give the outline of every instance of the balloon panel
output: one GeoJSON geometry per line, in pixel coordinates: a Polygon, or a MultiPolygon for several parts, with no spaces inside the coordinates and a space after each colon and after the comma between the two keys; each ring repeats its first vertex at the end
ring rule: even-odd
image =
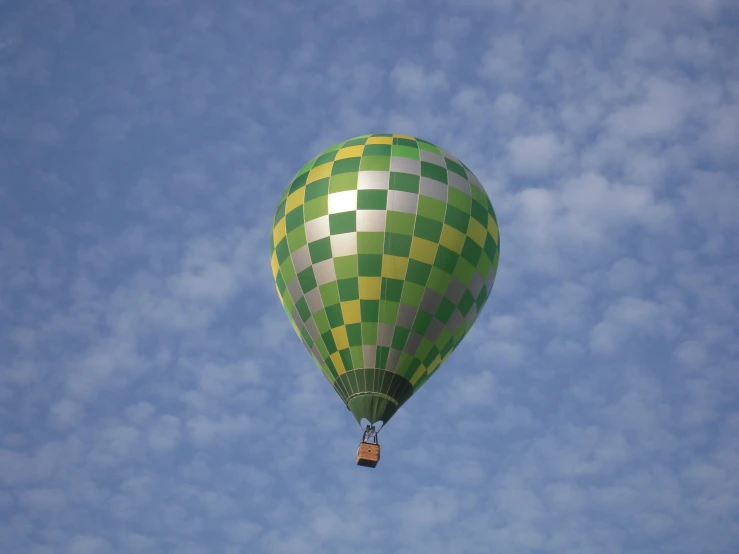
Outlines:
{"type": "Polygon", "coordinates": [[[356,371],[353,380],[339,377],[350,371],[370,368],[387,370],[404,379],[389,378],[387,382],[410,382],[406,396],[417,390],[462,340],[484,306],[494,282],[499,258],[498,224],[490,199],[471,170],[453,155],[424,140],[405,135],[377,134],[354,138],[327,149],[300,170],[282,196],[274,218],[271,240],[271,263],[278,293],[294,328],[320,368],[342,397],[352,395],[353,382],[371,373],[356,371]]]}

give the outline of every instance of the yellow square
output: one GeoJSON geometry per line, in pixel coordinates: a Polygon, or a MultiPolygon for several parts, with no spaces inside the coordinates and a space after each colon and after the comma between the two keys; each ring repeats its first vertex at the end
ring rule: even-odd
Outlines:
{"type": "Polygon", "coordinates": [[[351,146],[340,149],[336,155],[335,160],[338,160],[355,157],[361,157],[362,153],[363,153],[364,145],[354,145],[356,146],[351,146]]]}
{"type": "Polygon", "coordinates": [[[317,167],[312,168],[309,173],[305,184],[309,184],[313,182],[330,176],[333,164],[333,162],[328,162],[317,167]]]}
{"type": "Polygon", "coordinates": [[[467,233],[470,237],[478,246],[483,247],[485,243],[487,235],[487,229],[475,219],[471,217],[467,233]]]}
{"type": "Polygon", "coordinates": [[[488,231],[493,237],[497,245],[499,242],[499,230],[497,224],[491,215],[488,215],[488,231]]]}
{"type": "Polygon", "coordinates": [[[392,137],[370,137],[366,142],[366,144],[386,144],[391,145],[392,143],[392,137]]]}
{"type": "Polygon", "coordinates": [[[411,384],[414,385],[419,381],[424,374],[425,374],[426,370],[425,366],[422,364],[416,371],[410,380],[411,384]]]}
{"type": "Polygon", "coordinates": [[[393,134],[393,137],[396,138],[400,138],[404,139],[415,140],[415,138],[411,136],[403,134],[393,134]]]}
{"type": "Polygon", "coordinates": [[[344,323],[346,324],[361,323],[361,315],[360,304],[359,300],[354,300],[352,301],[347,301],[341,302],[341,306],[344,323]]]}
{"type": "Polygon", "coordinates": [[[465,235],[456,229],[448,225],[444,224],[440,241],[440,244],[459,255],[462,251],[465,240],[465,235]]]}
{"type": "Polygon", "coordinates": [[[428,373],[430,377],[434,372],[440,366],[441,360],[440,355],[437,354],[437,355],[431,363],[428,368],[427,373],[428,373]]]}
{"type": "MultiPolygon", "coordinates": [[[[410,255],[412,259],[426,263],[431,265],[434,262],[438,248],[437,244],[422,238],[414,236],[412,240],[410,255]]],[[[483,232],[486,233],[486,232],[483,228],[483,232]]]]}
{"type": "Polygon", "coordinates": [[[381,277],[358,277],[359,298],[362,300],[380,300],[381,282],[381,277]]]}
{"type": "Polygon", "coordinates": [[[284,301],[281,293],[276,283],[275,286],[278,294],[278,296],[282,305],[284,306],[284,301]]]}
{"type": "Polygon", "coordinates": [[[285,212],[286,214],[290,212],[294,209],[304,203],[305,187],[302,187],[288,196],[286,203],[285,212]]]}
{"type": "Polygon", "coordinates": [[[273,240],[275,247],[279,244],[286,235],[286,219],[282,218],[273,229],[273,235],[274,239],[273,240]]]}
{"type": "Polygon", "coordinates": [[[332,329],[332,334],[337,347],[339,350],[343,350],[349,348],[348,338],[345,326],[342,326],[337,328],[332,329]]]}
{"type": "Polygon", "coordinates": [[[338,374],[341,375],[346,372],[344,365],[339,353],[335,352],[329,356],[333,363],[338,374]]]}
{"type": "Polygon", "coordinates": [[[406,278],[408,262],[408,258],[397,256],[387,255],[383,255],[382,276],[388,278],[403,280],[406,278]]]}
{"type": "Polygon", "coordinates": [[[273,274],[273,278],[276,278],[277,274],[279,270],[279,266],[277,257],[276,252],[273,252],[271,259],[271,266],[273,274]]]}

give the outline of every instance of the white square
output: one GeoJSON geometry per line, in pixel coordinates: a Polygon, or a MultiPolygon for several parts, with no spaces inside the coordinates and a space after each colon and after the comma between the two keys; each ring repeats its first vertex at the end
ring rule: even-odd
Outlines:
{"type": "Polygon", "coordinates": [[[328,210],[329,214],[333,214],[351,211],[355,211],[357,208],[357,190],[349,190],[351,191],[346,191],[334,193],[328,195],[328,210]]]}

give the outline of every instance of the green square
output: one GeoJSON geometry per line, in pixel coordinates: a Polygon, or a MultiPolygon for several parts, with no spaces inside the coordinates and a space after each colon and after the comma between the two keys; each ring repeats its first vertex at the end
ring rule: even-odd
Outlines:
{"type": "Polygon", "coordinates": [[[351,352],[348,348],[343,350],[339,351],[340,356],[344,365],[345,370],[348,371],[354,369],[353,362],[351,358],[351,352]]]}
{"type": "Polygon", "coordinates": [[[358,275],[361,277],[377,277],[381,276],[382,262],[382,254],[358,254],[358,275]]]}
{"type": "Polygon", "coordinates": [[[285,213],[286,201],[282,201],[278,206],[275,215],[273,219],[273,225],[276,225],[285,215],[285,213]]]}
{"type": "Polygon", "coordinates": [[[296,307],[289,294],[283,298],[283,307],[286,312],[291,320],[293,320],[293,312],[296,307]]]}
{"type": "Polygon", "coordinates": [[[365,322],[363,318],[362,325],[362,340],[364,346],[375,345],[377,344],[377,322],[365,322]]]}
{"type": "Polygon", "coordinates": [[[448,203],[456,208],[457,208],[466,213],[470,213],[471,209],[471,197],[459,190],[455,188],[450,186],[448,190],[448,203]]]}
{"type": "Polygon", "coordinates": [[[448,183],[447,176],[447,172],[446,168],[437,165],[430,162],[422,161],[421,164],[421,175],[424,177],[430,178],[435,180],[446,184],[448,183]]]}
{"type": "Polygon", "coordinates": [[[476,300],[476,306],[479,314],[480,310],[481,311],[485,304],[489,295],[489,291],[487,291],[487,286],[484,286],[481,292],[476,300]]]}
{"type": "Polygon", "coordinates": [[[427,282],[432,266],[428,264],[412,259],[410,259],[408,265],[406,280],[410,283],[414,283],[421,286],[425,286],[427,282]]]}
{"type": "Polygon", "coordinates": [[[322,341],[323,340],[319,340],[315,342],[315,343],[321,357],[320,362],[321,364],[325,365],[325,361],[329,356],[328,352],[325,346],[322,341]]]}
{"type": "Polygon", "coordinates": [[[324,307],[325,306],[330,306],[335,304],[339,304],[340,300],[338,287],[336,281],[333,281],[319,286],[319,290],[324,307]]]}
{"type": "Polygon", "coordinates": [[[385,240],[384,245],[384,253],[395,256],[407,257],[410,255],[412,236],[389,232],[384,235],[385,240]]]}
{"type": "Polygon", "coordinates": [[[328,196],[324,196],[309,201],[304,204],[304,213],[305,221],[309,221],[328,215],[328,196]]]}
{"type": "Polygon", "coordinates": [[[304,202],[306,203],[311,200],[318,198],[323,197],[328,195],[329,183],[329,178],[322,178],[307,185],[305,193],[304,202]]]}
{"type": "Polygon", "coordinates": [[[329,184],[329,193],[344,192],[342,191],[356,190],[358,182],[358,172],[349,172],[333,175],[331,176],[329,184]]]}
{"type": "Polygon", "coordinates": [[[480,258],[477,265],[477,270],[483,278],[486,281],[489,274],[493,267],[493,262],[485,255],[480,258]]]}
{"type": "Polygon", "coordinates": [[[460,256],[456,253],[440,244],[438,247],[436,256],[434,262],[434,266],[441,269],[450,275],[453,274],[455,267],[460,256]]]}
{"type": "Polygon", "coordinates": [[[352,158],[347,158],[335,161],[332,168],[331,175],[335,175],[344,173],[355,172],[359,171],[360,167],[360,157],[354,157],[352,158]]]}
{"type": "Polygon", "coordinates": [[[335,272],[337,276],[337,279],[346,279],[356,277],[358,276],[358,259],[356,255],[351,255],[347,256],[343,256],[334,258],[334,262],[335,272]]]}
{"type": "Polygon", "coordinates": [[[470,310],[474,304],[475,300],[473,296],[469,290],[466,290],[463,294],[462,298],[461,298],[458,306],[461,313],[465,316],[467,316],[470,310]]]}
{"type": "Polygon", "coordinates": [[[330,237],[327,237],[308,244],[312,264],[319,263],[332,257],[330,237]]]}
{"type": "Polygon", "coordinates": [[[446,203],[437,199],[420,194],[418,202],[418,215],[426,217],[443,223],[446,212],[446,203]]]}
{"type": "Polygon", "coordinates": [[[417,149],[418,147],[416,140],[412,139],[405,138],[399,137],[393,137],[393,145],[397,145],[401,146],[410,147],[417,149]]]}
{"type": "Polygon", "coordinates": [[[316,288],[317,284],[314,273],[312,267],[309,267],[299,273],[298,274],[298,279],[303,293],[306,294],[310,291],[316,288]]]}
{"type": "Polygon", "coordinates": [[[386,368],[387,362],[389,355],[389,347],[377,346],[376,349],[376,367],[382,369],[386,368]]]}
{"type": "Polygon", "coordinates": [[[420,307],[425,289],[425,282],[421,285],[406,281],[401,296],[401,303],[414,307],[420,307]]]}
{"type": "Polygon", "coordinates": [[[330,231],[331,235],[335,235],[354,232],[356,231],[356,211],[351,211],[335,214],[330,214],[329,219],[330,231]]]}
{"type": "Polygon", "coordinates": [[[405,329],[401,327],[396,327],[392,338],[391,347],[394,349],[402,351],[405,345],[410,332],[410,329],[405,329]]]}
{"type": "Polygon", "coordinates": [[[471,203],[471,216],[481,224],[485,227],[487,227],[488,213],[486,208],[477,200],[473,199],[471,203]]]}
{"type": "Polygon", "coordinates": [[[296,304],[295,306],[299,313],[300,317],[303,322],[307,321],[311,315],[310,310],[305,299],[306,298],[301,298],[296,304]]]}
{"type": "Polygon", "coordinates": [[[391,145],[379,144],[367,144],[363,150],[362,157],[371,156],[391,156],[391,145]]]}
{"type": "Polygon", "coordinates": [[[396,324],[399,307],[400,306],[399,302],[394,302],[385,300],[381,300],[379,310],[379,322],[393,325],[396,324]]]}
{"type": "Polygon", "coordinates": [[[287,194],[291,194],[297,190],[305,186],[307,181],[308,171],[297,176],[292,182],[290,186],[289,193],[287,194]]]}
{"type": "Polygon", "coordinates": [[[469,224],[469,213],[463,211],[453,206],[449,205],[447,208],[445,219],[445,223],[458,230],[466,234],[469,224]]]}
{"type": "Polygon", "coordinates": [[[438,348],[434,345],[431,349],[426,356],[424,360],[424,364],[426,367],[430,366],[439,354],[439,352],[438,348]]]}
{"type": "Polygon", "coordinates": [[[485,253],[491,261],[494,260],[496,253],[498,249],[497,245],[494,239],[490,233],[488,233],[485,243],[484,248],[485,253]]]}
{"type": "Polygon", "coordinates": [[[353,138],[345,142],[342,146],[342,148],[351,146],[355,146],[364,145],[370,136],[371,135],[364,135],[357,137],[353,138]]]}
{"type": "Polygon", "coordinates": [[[324,309],[322,309],[313,314],[313,318],[316,324],[318,331],[322,334],[330,331],[331,327],[330,325],[324,309]]]}
{"type": "Polygon", "coordinates": [[[328,331],[321,334],[322,340],[328,351],[329,355],[334,353],[337,351],[337,347],[335,341],[331,332],[328,331]]]}
{"type": "Polygon", "coordinates": [[[392,156],[397,157],[408,158],[416,160],[420,160],[418,148],[414,147],[403,145],[395,145],[395,143],[392,147],[392,156]]]}
{"type": "Polygon", "coordinates": [[[338,149],[332,149],[325,152],[320,155],[316,160],[313,167],[317,167],[326,163],[333,161],[337,155],[338,149]]]}
{"type": "Polygon", "coordinates": [[[280,272],[278,272],[276,277],[275,278],[276,285],[283,299],[286,299],[285,295],[286,285],[285,281],[280,272]]]}
{"type": "Polygon", "coordinates": [[[308,328],[302,327],[300,330],[302,338],[303,338],[309,349],[313,346],[313,341],[307,329],[308,328]]]}
{"type": "MultiPolygon", "coordinates": [[[[420,345],[414,357],[421,359],[425,359],[426,355],[433,350],[434,346],[428,339],[422,336],[422,340],[420,345]]],[[[430,318],[432,318],[431,314],[428,314],[430,318]]],[[[428,319],[430,324],[431,319],[428,319]]]]}
{"type": "Polygon", "coordinates": [[[396,374],[409,379],[413,376],[407,374],[409,366],[410,366],[414,359],[413,357],[403,352],[398,360],[398,364],[396,368],[396,374]]]}
{"type": "Polygon", "coordinates": [[[400,302],[404,283],[404,281],[390,278],[382,278],[381,287],[381,299],[396,302],[400,302]]]}
{"type": "MultiPolygon", "coordinates": [[[[400,366],[400,361],[399,364],[398,373],[402,376],[409,380],[411,379],[421,365],[421,360],[417,358],[409,356],[410,361],[407,367],[403,361],[403,368],[401,373],[400,366]]],[[[406,354],[401,355],[401,362],[403,359],[406,354]]]]}
{"type": "Polygon", "coordinates": [[[357,193],[357,210],[385,210],[387,207],[387,190],[359,190],[357,193]]]}
{"type": "Polygon", "coordinates": [[[280,273],[283,277],[286,283],[290,283],[295,276],[296,276],[296,272],[291,258],[287,258],[280,267],[280,273]]]}
{"type": "Polygon", "coordinates": [[[461,282],[466,285],[471,283],[473,276],[475,272],[475,266],[471,265],[465,258],[460,258],[458,261],[454,271],[453,276],[457,278],[461,282]]]}
{"type": "Polygon", "coordinates": [[[425,334],[430,324],[433,319],[432,315],[422,310],[419,310],[414,321],[412,326],[412,330],[421,335],[425,334]]]}
{"type": "Polygon", "coordinates": [[[357,232],[357,250],[359,254],[382,254],[384,249],[384,244],[385,234],[381,232],[357,232]]]}
{"type": "Polygon", "coordinates": [[[419,215],[417,218],[417,222],[414,231],[414,235],[437,244],[441,237],[443,226],[441,222],[419,215]]]}
{"type": "Polygon", "coordinates": [[[470,182],[471,188],[470,186],[472,198],[478,202],[482,205],[486,207],[488,203],[488,198],[486,192],[474,183],[470,182]]]}
{"type": "MultiPolygon", "coordinates": [[[[439,354],[443,356],[451,350],[450,343],[452,341],[452,337],[451,333],[448,328],[444,328],[440,334],[436,342],[437,349],[439,347],[439,354]]],[[[451,343],[452,348],[454,343],[451,343]]]]}
{"type": "Polygon", "coordinates": [[[341,301],[350,301],[359,299],[358,284],[358,278],[353,278],[341,279],[337,280],[339,297],[341,301]]]}
{"type": "Polygon", "coordinates": [[[417,175],[399,172],[390,172],[390,189],[409,192],[417,194],[419,193],[420,183],[420,177],[417,175]]]}
{"type": "Polygon", "coordinates": [[[476,266],[482,253],[482,248],[473,240],[468,236],[465,240],[461,255],[467,261],[474,266],[476,266]]]}
{"type": "Polygon", "coordinates": [[[459,164],[449,158],[445,158],[446,166],[447,169],[459,175],[465,179],[467,179],[467,174],[464,168],[459,164]]]}
{"type": "Polygon", "coordinates": [[[374,155],[372,156],[362,156],[360,164],[360,171],[390,171],[390,164],[391,156],[378,156],[374,155]]]}
{"type": "Polygon", "coordinates": [[[336,328],[341,326],[344,324],[342,311],[340,304],[337,304],[326,306],[325,310],[327,315],[328,321],[332,328],[336,328]]]}
{"type": "Polygon", "coordinates": [[[416,215],[401,212],[389,211],[388,210],[386,218],[386,230],[389,232],[404,234],[412,237],[415,224],[416,215]]]}
{"type": "MultiPolygon", "coordinates": [[[[350,350],[352,357],[353,363],[355,368],[362,368],[367,366],[364,362],[364,354],[362,346],[350,346],[350,350]]],[[[360,344],[361,342],[361,328],[360,330],[360,344]]]]}
{"type": "Polygon", "coordinates": [[[326,356],[324,360],[324,362],[330,374],[334,379],[338,378],[338,372],[336,369],[335,365],[331,359],[329,358],[331,357],[326,356]]]}
{"type": "Polygon", "coordinates": [[[362,340],[361,323],[355,323],[346,325],[346,329],[349,345],[352,347],[362,347],[362,340]]]}
{"type": "Polygon", "coordinates": [[[295,252],[302,247],[307,244],[307,239],[304,225],[301,226],[288,233],[287,234],[287,238],[289,247],[291,251],[295,252]]]}
{"type": "Polygon", "coordinates": [[[432,268],[426,287],[431,289],[443,295],[447,290],[452,277],[451,275],[436,267],[432,268]]]}
{"type": "Polygon", "coordinates": [[[453,312],[454,312],[455,306],[450,300],[445,297],[443,297],[437,310],[435,315],[442,323],[447,324],[453,312]]]}
{"type": "Polygon", "coordinates": [[[417,144],[420,149],[432,152],[441,155],[442,153],[438,147],[429,142],[422,139],[416,139],[417,144]]]}
{"type": "Polygon", "coordinates": [[[298,173],[296,177],[301,175],[304,173],[308,173],[313,166],[317,158],[317,157],[311,160],[304,165],[298,173]]]}
{"type": "Polygon", "coordinates": [[[285,237],[276,245],[276,253],[279,266],[289,257],[290,253],[288,246],[287,237],[285,237]]]}
{"type": "MultiPolygon", "coordinates": [[[[379,316],[379,300],[360,300],[360,307],[361,319],[363,326],[367,323],[377,323],[379,316]]],[[[376,329],[375,332],[375,337],[372,343],[376,343],[376,329]]]]}

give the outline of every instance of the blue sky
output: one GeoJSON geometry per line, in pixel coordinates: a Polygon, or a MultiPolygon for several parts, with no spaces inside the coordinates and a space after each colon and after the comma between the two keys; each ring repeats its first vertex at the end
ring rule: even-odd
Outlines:
{"type": "Polygon", "coordinates": [[[730,0],[619,1],[469,0],[202,2],[172,0],[80,2],[26,0],[0,3],[0,552],[12,554],[398,553],[733,553],[739,551],[739,294],[739,32],[739,12],[730,0]],[[484,183],[499,216],[502,252],[495,289],[472,333],[381,434],[382,459],[375,471],[354,466],[359,428],[301,346],[282,311],[270,276],[268,236],[277,199],[302,164],[334,142],[375,131],[412,134],[436,143],[462,159],[484,183]]]}

